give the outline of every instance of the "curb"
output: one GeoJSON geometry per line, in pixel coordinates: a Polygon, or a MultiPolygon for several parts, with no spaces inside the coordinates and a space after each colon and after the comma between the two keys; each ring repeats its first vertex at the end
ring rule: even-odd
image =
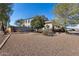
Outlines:
{"type": "Polygon", "coordinates": [[[3,41],[0,45],[0,50],[9,38],[11,35],[10,33],[3,41]]]}

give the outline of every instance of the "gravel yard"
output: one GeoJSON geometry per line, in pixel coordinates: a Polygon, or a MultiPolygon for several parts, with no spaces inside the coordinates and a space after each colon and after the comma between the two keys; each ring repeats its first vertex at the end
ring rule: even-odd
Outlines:
{"type": "Polygon", "coordinates": [[[3,32],[0,32],[0,45],[2,43],[4,39],[7,35],[4,35],[3,32]]]}
{"type": "Polygon", "coordinates": [[[79,35],[71,35],[63,33],[54,35],[55,36],[46,36],[42,34],[38,33],[22,33],[24,34],[20,33],[22,34],[18,33],[14,34],[16,33],[12,33],[11,36],[3,47],[0,51],[0,55],[5,55],[3,56],[7,55],[6,56],[8,55],[9,56],[13,55],[11,56],[53,56],[57,55],[58,57],[58,55],[62,56],[63,55],[68,55],[66,56],[71,55],[78,55],[79,57],[79,35]]]}
{"type": "Polygon", "coordinates": [[[3,34],[4,33],[0,32],[0,44],[3,40],[3,34]]]}

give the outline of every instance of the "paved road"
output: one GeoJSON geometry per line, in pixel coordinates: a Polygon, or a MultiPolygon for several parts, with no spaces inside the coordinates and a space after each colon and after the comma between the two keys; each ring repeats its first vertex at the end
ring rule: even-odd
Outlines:
{"type": "Polygon", "coordinates": [[[79,55],[79,36],[77,35],[70,35],[62,33],[63,34],[55,34],[57,35],[50,37],[52,36],[45,36],[41,34],[37,33],[27,33],[23,34],[12,34],[10,38],[8,40],[4,46],[0,51],[0,55],[10,55],[8,56],[12,55],[17,56],[15,55],[20,56],[18,55],[23,56],[30,56],[28,55],[33,56],[41,56],[39,55],[43,56],[47,56],[60,55],[79,55]]]}

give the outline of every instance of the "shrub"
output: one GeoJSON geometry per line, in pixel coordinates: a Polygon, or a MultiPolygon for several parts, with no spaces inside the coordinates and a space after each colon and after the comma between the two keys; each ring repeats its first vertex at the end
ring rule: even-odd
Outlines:
{"type": "Polygon", "coordinates": [[[27,29],[31,32],[33,32],[35,30],[32,28],[27,29]]]}

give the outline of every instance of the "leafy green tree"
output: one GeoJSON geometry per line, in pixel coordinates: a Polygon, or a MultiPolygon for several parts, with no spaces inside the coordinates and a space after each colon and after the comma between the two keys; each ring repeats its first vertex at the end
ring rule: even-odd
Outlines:
{"type": "Polygon", "coordinates": [[[37,29],[37,30],[44,27],[45,21],[48,20],[45,16],[37,16],[33,17],[33,18],[31,22],[31,25],[33,29],[37,29]]]}
{"type": "MultiPolygon", "coordinates": [[[[63,4],[57,4],[57,5],[55,9],[55,15],[56,13],[57,17],[62,18],[59,20],[64,19],[61,21],[65,22],[63,24],[65,29],[67,25],[73,23],[77,23],[73,20],[77,19],[75,18],[79,13],[79,4],[75,4],[71,3],[72,4],[65,3],[61,3],[63,4]],[[72,22],[71,23],[71,21],[72,21],[72,22]]],[[[76,18],[78,18],[77,21],[79,20],[79,17],[76,18]]]]}
{"type": "Polygon", "coordinates": [[[9,3],[0,3],[0,20],[2,23],[2,29],[5,35],[5,27],[7,27],[7,25],[8,25],[10,21],[10,17],[13,11],[12,8],[13,4],[9,3]]]}
{"type": "Polygon", "coordinates": [[[22,27],[24,23],[24,19],[18,19],[20,20],[16,20],[15,24],[20,27],[22,27]]]}

